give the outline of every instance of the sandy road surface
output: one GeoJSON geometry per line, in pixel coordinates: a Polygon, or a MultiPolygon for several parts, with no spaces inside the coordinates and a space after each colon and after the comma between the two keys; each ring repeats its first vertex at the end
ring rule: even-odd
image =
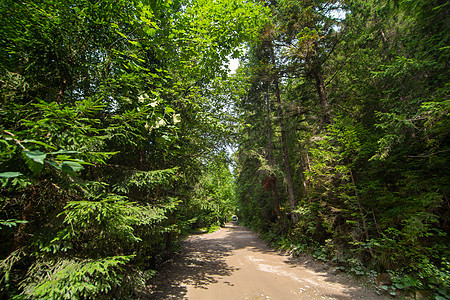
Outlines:
{"type": "Polygon", "coordinates": [[[279,253],[269,248],[250,231],[243,227],[230,223],[224,228],[210,234],[192,236],[184,242],[184,247],[181,256],[163,269],[155,279],[156,285],[150,288],[150,293],[144,299],[188,299],[195,300],[274,299],[384,299],[356,285],[344,274],[334,274],[327,272],[327,268],[316,263],[308,267],[308,263],[279,253]]]}

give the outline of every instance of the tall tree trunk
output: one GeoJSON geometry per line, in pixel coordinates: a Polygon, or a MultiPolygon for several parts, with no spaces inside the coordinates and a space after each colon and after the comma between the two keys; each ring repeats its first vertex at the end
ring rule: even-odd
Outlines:
{"type": "Polygon", "coordinates": [[[320,104],[322,107],[323,113],[322,117],[322,121],[323,125],[332,124],[332,120],[330,110],[330,106],[324,83],[323,76],[319,67],[318,67],[313,70],[313,76],[315,80],[316,86],[317,91],[319,96],[320,104]]]}
{"type": "MultiPolygon", "coordinates": [[[[285,127],[284,120],[284,112],[282,107],[279,87],[279,83],[278,72],[276,71],[274,75],[274,81],[273,79],[275,89],[275,93],[277,104],[278,111],[279,115],[282,144],[284,161],[286,177],[290,206],[292,211],[296,210],[296,205],[295,196],[290,169],[289,159],[287,147],[287,143],[285,127]]],[[[274,68],[276,67],[275,60],[275,56],[273,46],[271,46],[271,58],[274,68]]],[[[291,214],[293,222],[296,223],[298,222],[298,217],[296,213],[292,212],[291,214]]]]}
{"type": "MultiPolygon", "coordinates": [[[[301,173],[303,186],[304,190],[304,194],[305,198],[309,200],[308,198],[307,189],[307,183],[305,175],[305,169],[306,167],[304,163],[303,152],[302,147],[300,139],[298,143],[299,145],[300,164],[300,171],[301,173]]],[[[297,133],[298,135],[298,132],[297,133]]]]}
{"type": "Polygon", "coordinates": [[[322,127],[332,123],[329,100],[325,89],[325,85],[322,72],[322,63],[317,54],[316,48],[307,55],[306,61],[309,66],[310,70],[310,76],[314,79],[317,92],[319,97],[319,101],[322,108],[322,127]]]}
{"type": "MultiPolygon", "coordinates": [[[[267,117],[268,129],[269,157],[269,161],[271,168],[274,168],[275,166],[273,152],[272,131],[272,127],[270,119],[270,99],[268,91],[266,95],[267,117]]],[[[272,190],[274,201],[274,206],[278,221],[279,220],[281,220],[281,213],[279,204],[279,200],[277,190],[276,178],[275,176],[275,180],[272,185],[272,190]]]]}

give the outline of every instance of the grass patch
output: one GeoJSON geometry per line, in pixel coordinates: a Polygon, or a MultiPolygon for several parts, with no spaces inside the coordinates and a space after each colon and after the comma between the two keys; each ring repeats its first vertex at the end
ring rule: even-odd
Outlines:
{"type": "Polygon", "coordinates": [[[218,225],[212,225],[207,229],[207,233],[211,233],[216,231],[221,227],[218,225]]]}
{"type": "Polygon", "coordinates": [[[204,234],[211,233],[216,231],[221,227],[218,225],[210,225],[212,226],[208,227],[195,228],[183,231],[182,236],[186,236],[196,234],[204,234]]]}

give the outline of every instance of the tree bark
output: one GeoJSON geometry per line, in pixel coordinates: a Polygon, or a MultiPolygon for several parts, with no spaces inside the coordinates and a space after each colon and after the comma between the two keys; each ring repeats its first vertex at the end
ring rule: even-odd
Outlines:
{"type": "Polygon", "coordinates": [[[320,104],[322,106],[323,112],[322,121],[323,125],[332,124],[332,120],[330,110],[330,106],[327,94],[325,88],[323,77],[320,70],[315,68],[315,70],[313,70],[313,76],[315,80],[316,84],[316,88],[319,96],[320,104]]]}
{"type": "MultiPolygon", "coordinates": [[[[303,186],[304,190],[304,195],[307,200],[309,200],[307,190],[307,183],[306,178],[304,172],[306,167],[304,163],[304,161],[302,147],[300,139],[298,143],[299,145],[300,164],[300,169],[301,173],[303,186]]],[[[298,132],[297,133],[298,135],[298,132]]]]}
{"type": "Polygon", "coordinates": [[[322,72],[322,63],[318,57],[316,49],[313,49],[307,56],[306,61],[310,71],[309,73],[311,78],[315,80],[315,84],[319,98],[319,101],[322,108],[322,127],[332,123],[329,100],[325,89],[325,85],[322,72]]]}
{"type": "MultiPolygon", "coordinates": [[[[271,126],[270,115],[270,100],[269,93],[267,93],[266,96],[267,113],[268,131],[269,154],[269,161],[271,168],[274,168],[275,166],[273,154],[272,130],[271,126]]],[[[277,190],[276,180],[275,180],[272,187],[272,191],[274,200],[274,206],[278,221],[279,220],[281,220],[281,213],[279,204],[279,200],[277,190]]]]}
{"type": "MultiPolygon", "coordinates": [[[[290,169],[289,159],[287,147],[287,141],[285,129],[284,118],[284,112],[282,107],[279,87],[279,83],[278,72],[276,71],[274,75],[273,84],[274,82],[276,100],[277,102],[277,106],[279,115],[282,144],[284,161],[286,177],[290,206],[292,211],[296,210],[296,205],[295,196],[290,169]]],[[[275,57],[273,49],[273,46],[271,46],[271,58],[274,69],[276,65],[275,62],[275,57]]],[[[292,212],[291,215],[293,222],[296,223],[298,222],[298,217],[296,213],[292,212]]]]}

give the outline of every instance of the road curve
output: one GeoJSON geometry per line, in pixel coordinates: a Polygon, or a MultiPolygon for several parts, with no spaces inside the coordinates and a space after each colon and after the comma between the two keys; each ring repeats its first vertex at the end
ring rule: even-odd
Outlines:
{"type": "Polygon", "coordinates": [[[280,253],[267,247],[256,235],[247,229],[230,222],[226,227],[209,234],[192,236],[184,242],[181,255],[170,264],[167,264],[155,279],[155,285],[150,287],[145,299],[237,300],[242,299],[271,299],[275,300],[302,299],[380,299],[384,298],[357,285],[344,274],[335,274],[328,272],[326,267],[316,263],[311,267],[308,263],[280,253]]]}

